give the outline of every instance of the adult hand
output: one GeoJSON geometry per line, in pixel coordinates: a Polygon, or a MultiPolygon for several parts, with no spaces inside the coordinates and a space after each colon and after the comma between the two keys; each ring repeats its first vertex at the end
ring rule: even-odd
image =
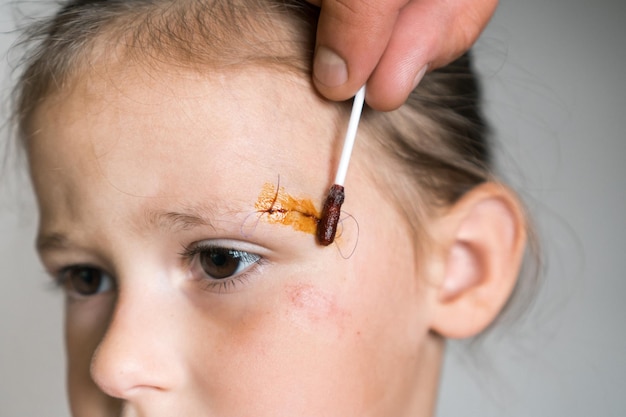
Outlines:
{"type": "Polygon", "coordinates": [[[321,94],[332,100],[345,100],[353,96],[360,87],[367,82],[367,102],[373,108],[384,111],[394,109],[401,106],[426,72],[445,65],[461,55],[474,43],[494,13],[498,0],[307,0],[321,7],[313,71],[314,84],[321,94]]]}

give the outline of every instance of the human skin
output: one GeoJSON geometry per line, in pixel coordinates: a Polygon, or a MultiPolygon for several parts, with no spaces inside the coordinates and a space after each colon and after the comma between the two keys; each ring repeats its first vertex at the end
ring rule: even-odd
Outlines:
{"type": "Polygon", "coordinates": [[[498,1],[493,0],[310,0],[308,2],[321,6],[321,10],[316,41],[316,51],[313,79],[318,90],[325,96],[334,100],[344,100],[352,97],[361,86],[367,82],[367,103],[376,110],[387,111],[401,106],[426,72],[448,64],[471,47],[494,14],[498,1]]]}
{"type": "Polygon", "coordinates": [[[255,214],[254,202],[265,183],[278,181],[290,193],[322,202],[331,183],[343,133],[334,105],[320,100],[307,81],[268,70],[242,70],[226,74],[113,64],[70,81],[66,89],[46,99],[34,115],[27,151],[41,216],[38,246],[43,263],[53,276],[67,266],[96,268],[108,275],[97,294],[82,297],[67,285],[66,336],[70,401],[73,415],[88,417],[123,416],[289,416],[427,416],[433,413],[443,341],[430,330],[438,299],[436,280],[429,275],[435,256],[417,248],[404,216],[370,177],[366,152],[357,144],[346,183],[347,199],[342,209],[358,220],[359,230],[347,229],[345,239],[357,244],[354,254],[346,260],[336,246],[321,247],[313,235],[260,219],[251,233],[243,233],[242,226],[255,214]],[[257,254],[263,259],[223,286],[204,275],[197,254],[188,259],[183,250],[203,242],[257,254]]]}

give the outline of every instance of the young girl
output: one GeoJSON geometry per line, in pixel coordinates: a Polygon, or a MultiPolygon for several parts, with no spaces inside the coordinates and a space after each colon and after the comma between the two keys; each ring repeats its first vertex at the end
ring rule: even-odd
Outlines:
{"type": "Polygon", "coordinates": [[[433,416],[445,339],[476,336],[494,321],[514,289],[526,241],[526,219],[515,194],[492,178],[478,89],[467,56],[426,77],[404,106],[390,114],[365,111],[345,186],[346,199],[337,239],[331,246],[320,246],[315,237],[322,204],[333,181],[350,105],[321,100],[310,83],[310,65],[317,10],[298,0],[114,1],[72,1],[34,35],[40,41],[30,55],[20,82],[17,115],[41,214],[37,247],[45,267],[66,292],[66,334],[70,404],[74,416],[291,416],[433,416]]]}

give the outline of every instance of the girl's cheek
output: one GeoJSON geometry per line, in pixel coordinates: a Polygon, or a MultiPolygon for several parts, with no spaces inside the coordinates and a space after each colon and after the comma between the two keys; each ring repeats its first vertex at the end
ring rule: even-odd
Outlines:
{"type": "Polygon", "coordinates": [[[66,301],[65,316],[66,341],[68,356],[68,361],[73,362],[75,359],[81,363],[87,361],[87,368],[89,367],[91,358],[105,334],[114,308],[115,297],[111,294],[104,294],[84,302],[80,302],[66,301]]]}
{"type": "Polygon", "coordinates": [[[286,299],[285,316],[295,327],[302,331],[322,334],[326,337],[331,336],[335,338],[341,338],[344,334],[346,330],[347,322],[350,319],[351,313],[341,305],[336,294],[317,288],[314,284],[300,283],[287,286],[284,291],[286,299]]]}
{"type": "Polygon", "coordinates": [[[117,407],[116,401],[105,396],[92,380],[90,370],[93,356],[106,332],[110,314],[112,310],[113,302],[112,297],[103,296],[100,300],[93,300],[93,304],[88,306],[68,301],[66,306],[65,319],[65,327],[66,349],[68,369],[68,386],[72,408],[79,410],[96,410],[104,407],[103,402],[107,403],[105,408],[117,407]]]}

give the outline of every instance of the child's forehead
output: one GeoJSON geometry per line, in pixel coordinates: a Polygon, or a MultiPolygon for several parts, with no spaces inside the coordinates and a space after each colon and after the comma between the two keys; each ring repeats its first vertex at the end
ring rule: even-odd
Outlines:
{"type": "Polygon", "coordinates": [[[99,73],[82,78],[71,88],[44,103],[35,114],[33,133],[29,141],[29,157],[37,191],[43,202],[92,200],[96,205],[103,194],[114,196],[118,193],[138,197],[155,198],[201,194],[207,196],[253,200],[265,182],[275,182],[280,174],[285,184],[291,183],[298,191],[310,195],[321,193],[326,186],[326,177],[331,170],[331,156],[342,133],[335,123],[336,111],[333,106],[318,99],[306,84],[298,84],[291,77],[268,71],[204,74],[155,73],[125,71],[112,78],[99,73]],[[52,180],[58,184],[56,189],[75,197],[69,198],[49,195],[47,186],[52,180]]]}
{"type": "Polygon", "coordinates": [[[150,59],[121,61],[117,58],[108,59],[101,58],[78,66],[75,72],[47,96],[42,99],[42,103],[55,102],[52,107],[74,105],[95,107],[99,104],[103,106],[112,103],[130,110],[134,108],[139,111],[174,100],[184,101],[210,99],[214,101],[221,100],[225,105],[240,100],[248,101],[252,98],[259,103],[263,101],[274,101],[275,107],[287,101],[291,101],[291,107],[298,102],[317,102],[319,106],[324,102],[316,92],[309,78],[285,68],[274,68],[260,64],[250,63],[245,65],[222,68],[206,65],[194,67],[186,65],[179,66],[165,62],[159,63],[150,59]]]}
{"type": "Polygon", "coordinates": [[[215,146],[222,142],[247,141],[248,148],[241,148],[242,152],[261,148],[270,143],[276,151],[279,144],[286,149],[296,149],[309,143],[301,134],[316,136],[317,146],[324,147],[335,138],[337,130],[337,111],[333,105],[322,100],[316,95],[310,84],[290,74],[256,68],[228,71],[213,71],[201,73],[176,69],[108,68],[92,70],[68,84],[41,104],[35,114],[32,132],[53,131],[59,136],[58,140],[88,142],[94,149],[114,147],[129,148],[144,145],[143,133],[152,133],[151,144],[163,147],[173,140],[182,152],[186,146],[215,146]],[[282,139],[289,139],[284,143],[278,143],[282,139]]]}

